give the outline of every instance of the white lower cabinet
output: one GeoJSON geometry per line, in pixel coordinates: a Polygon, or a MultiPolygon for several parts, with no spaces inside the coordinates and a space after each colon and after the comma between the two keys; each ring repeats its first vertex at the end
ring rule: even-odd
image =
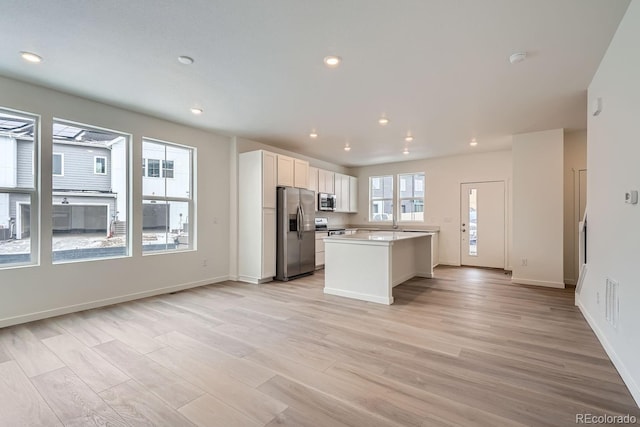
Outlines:
{"type": "Polygon", "coordinates": [[[316,232],[315,239],[315,263],[316,269],[323,268],[325,261],[325,251],[323,238],[327,237],[327,232],[325,231],[323,232],[316,232]]]}

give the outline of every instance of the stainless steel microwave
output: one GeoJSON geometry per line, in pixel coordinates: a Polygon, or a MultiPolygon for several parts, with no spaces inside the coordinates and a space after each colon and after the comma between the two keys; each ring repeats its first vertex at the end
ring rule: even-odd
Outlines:
{"type": "Polygon", "coordinates": [[[322,193],[318,193],[318,211],[335,211],[336,207],[336,197],[334,194],[322,193]]]}

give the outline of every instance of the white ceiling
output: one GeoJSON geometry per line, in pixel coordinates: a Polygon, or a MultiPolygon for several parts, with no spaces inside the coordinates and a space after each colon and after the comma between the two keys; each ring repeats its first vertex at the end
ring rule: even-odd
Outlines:
{"type": "Polygon", "coordinates": [[[0,74],[226,134],[241,136],[349,167],[510,147],[511,134],[556,128],[586,129],[586,89],[630,1],[624,0],[115,0],[4,0],[0,12],[0,74]],[[23,50],[36,52],[45,58],[41,64],[28,64],[18,56],[23,50]],[[344,58],[338,69],[327,69],[321,60],[331,53],[344,58]],[[528,51],[528,60],[511,66],[507,56],[518,51],[528,51]],[[415,136],[408,156],[402,155],[407,131],[415,136]],[[195,63],[186,67],[176,60],[179,55],[193,56],[195,63]],[[392,121],[384,128],[376,123],[383,113],[392,121]],[[203,116],[193,116],[188,109],[193,106],[204,108],[203,116]],[[307,136],[313,128],[321,135],[314,141],[307,136]],[[474,136],[480,144],[472,149],[468,143],[474,136]],[[348,154],[342,148],[347,141],[353,148],[348,154]]]}

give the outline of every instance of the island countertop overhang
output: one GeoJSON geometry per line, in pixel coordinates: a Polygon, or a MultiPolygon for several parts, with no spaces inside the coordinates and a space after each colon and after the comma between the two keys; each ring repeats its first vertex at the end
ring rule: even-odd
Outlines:
{"type": "Polygon", "coordinates": [[[348,235],[336,235],[325,237],[323,240],[330,243],[335,242],[349,244],[373,244],[388,245],[393,243],[393,242],[430,236],[434,236],[435,232],[415,232],[393,231],[373,231],[369,232],[360,232],[348,235]]]}

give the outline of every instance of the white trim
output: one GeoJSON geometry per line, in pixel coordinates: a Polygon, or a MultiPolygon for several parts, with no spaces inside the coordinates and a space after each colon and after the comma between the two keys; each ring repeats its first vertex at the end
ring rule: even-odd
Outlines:
{"type": "Polygon", "coordinates": [[[208,279],[146,291],[134,293],[126,295],[66,306],[54,309],[41,311],[23,315],[0,319],[0,328],[33,321],[86,310],[135,300],[153,296],[160,295],[221,282],[229,280],[228,276],[221,276],[208,279]]]}
{"type": "Polygon", "coordinates": [[[260,284],[267,283],[273,281],[273,277],[265,278],[260,279],[260,278],[251,277],[247,276],[241,276],[243,275],[233,278],[229,279],[232,280],[253,284],[260,284]]]}
{"type": "MultiPolygon", "coordinates": [[[[389,200],[391,201],[391,205],[394,206],[394,198],[395,192],[394,181],[395,179],[394,174],[387,174],[383,175],[379,175],[369,176],[368,183],[368,223],[376,223],[385,224],[390,223],[394,220],[391,219],[387,220],[373,220],[372,205],[374,200],[372,194],[373,187],[372,186],[372,180],[375,178],[380,178],[391,177],[392,181],[392,193],[391,198],[376,198],[375,201],[381,201],[383,202],[389,200]]],[[[376,214],[382,215],[385,212],[381,212],[376,214]]]]}
{"type": "MultiPolygon", "coordinates": [[[[425,208],[426,200],[425,202],[426,194],[426,174],[423,170],[423,172],[405,173],[399,173],[396,175],[397,179],[397,183],[395,189],[397,193],[395,197],[397,201],[397,208],[394,208],[394,215],[397,214],[397,219],[396,223],[398,224],[425,223],[425,208]],[[422,175],[423,179],[423,196],[421,197],[414,196],[410,197],[401,197],[400,195],[401,191],[400,187],[401,181],[401,176],[406,176],[404,175],[413,177],[416,175],[422,175]],[[422,210],[423,219],[421,220],[409,219],[411,220],[402,220],[400,211],[401,209],[402,201],[406,200],[410,201],[421,200],[423,204],[423,212],[422,210]]],[[[413,192],[415,193],[415,181],[412,177],[413,192]]]]}
{"type": "Polygon", "coordinates": [[[576,303],[582,314],[600,342],[608,356],[629,390],[637,405],[640,407],[640,387],[636,382],[610,343],[607,339],[605,334],[598,328],[597,324],[583,305],[579,299],[576,303]]]}
{"type": "Polygon", "coordinates": [[[545,287],[558,288],[565,288],[565,284],[561,282],[543,281],[526,279],[522,278],[514,277],[511,280],[513,284],[517,284],[532,285],[545,287]]]}
{"type": "Polygon", "coordinates": [[[103,176],[108,175],[108,167],[107,156],[94,156],[94,175],[99,175],[103,176]],[[96,169],[97,163],[97,159],[104,159],[104,172],[102,173],[97,172],[96,169]]]}
{"type": "Polygon", "coordinates": [[[324,287],[324,293],[327,294],[344,297],[377,303],[382,304],[391,305],[394,301],[394,297],[383,297],[367,294],[344,290],[340,289],[330,288],[324,287]]]}

